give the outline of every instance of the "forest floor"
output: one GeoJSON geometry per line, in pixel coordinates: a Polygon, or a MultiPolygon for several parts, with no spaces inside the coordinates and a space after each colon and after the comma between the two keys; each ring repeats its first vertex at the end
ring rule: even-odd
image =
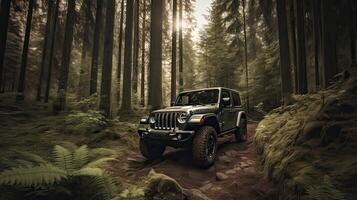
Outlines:
{"type": "Polygon", "coordinates": [[[259,159],[253,143],[257,123],[248,123],[248,140],[243,143],[237,143],[232,135],[219,139],[219,147],[217,160],[213,166],[207,169],[201,169],[194,166],[190,152],[184,150],[169,148],[162,159],[149,163],[143,158],[139,152],[131,152],[127,159],[120,163],[116,166],[114,165],[112,170],[116,176],[127,178],[127,180],[137,180],[149,173],[152,168],[155,172],[164,174],[176,180],[184,189],[188,190],[192,193],[199,193],[199,196],[204,196],[204,199],[221,200],[219,199],[233,200],[237,199],[241,200],[264,199],[272,198],[274,194],[271,185],[261,174],[259,168],[259,159]]]}
{"type": "Polygon", "coordinates": [[[98,127],[90,127],[90,131],[85,126],[73,127],[72,119],[76,125],[90,117],[79,112],[73,116],[73,112],[54,116],[43,104],[19,104],[15,102],[10,103],[3,98],[0,102],[0,131],[1,135],[0,146],[0,170],[11,167],[14,160],[18,159],[17,151],[28,151],[49,158],[51,154],[53,146],[65,142],[71,142],[81,146],[85,144],[91,147],[102,147],[114,150],[117,160],[108,164],[107,168],[115,177],[123,189],[140,186],[153,168],[158,173],[164,174],[176,180],[186,195],[193,194],[207,200],[224,199],[272,199],[275,192],[268,181],[262,175],[259,165],[259,159],[253,143],[257,122],[251,122],[248,126],[248,141],[241,143],[235,142],[233,135],[220,139],[217,159],[214,165],[208,169],[201,169],[194,166],[190,152],[179,149],[167,148],[162,159],[151,162],[147,162],[141,155],[138,148],[138,136],[136,132],[139,118],[135,116],[127,119],[116,119],[111,121],[108,126],[95,131],[98,127]]]}

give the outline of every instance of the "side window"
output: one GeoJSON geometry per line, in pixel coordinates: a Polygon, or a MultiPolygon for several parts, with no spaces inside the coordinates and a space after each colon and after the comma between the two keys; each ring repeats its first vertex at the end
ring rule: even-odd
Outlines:
{"type": "Polygon", "coordinates": [[[234,106],[241,106],[241,104],[240,97],[238,93],[233,93],[233,98],[234,106]]]}
{"type": "Polygon", "coordinates": [[[222,94],[221,101],[223,103],[225,102],[223,102],[225,98],[228,98],[229,100],[230,101],[225,104],[228,105],[232,105],[232,100],[230,94],[230,92],[225,90],[222,90],[222,94]]]}

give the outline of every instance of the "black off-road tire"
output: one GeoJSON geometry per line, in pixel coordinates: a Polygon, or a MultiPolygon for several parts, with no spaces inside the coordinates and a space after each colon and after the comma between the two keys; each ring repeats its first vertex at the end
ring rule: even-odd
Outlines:
{"type": "Polygon", "coordinates": [[[154,160],[161,157],[163,154],[166,148],[166,146],[165,145],[155,144],[150,144],[149,142],[142,139],[140,139],[140,145],[139,143],[140,150],[142,155],[149,160],[154,160]]]}
{"type": "Polygon", "coordinates": [[[247,120],[244,118],[243,117],[240,121],[240,123],[238,129],[235,133],[236,141],[239,142],[244,142],[246,141],[248,136],[247,133],[247,120]]]}
{"type": "Polygon", "coordinates": [[[194,163],[198,166],[204,168],[211,166],[214,162],[216,158],[217,148],[218,147],[217,142],[217,134],[214,128],[210,126],[203,126],[196,134],[193,140],[192,148],[192,152],[194,163]],[[210,147],[212,141],[213,143],[213,150],[211,151],[209,150],[211,146],[210,147]]]}

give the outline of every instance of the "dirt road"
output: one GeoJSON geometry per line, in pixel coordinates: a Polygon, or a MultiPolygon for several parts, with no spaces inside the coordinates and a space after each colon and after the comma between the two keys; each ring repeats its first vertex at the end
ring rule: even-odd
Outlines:
{"type": "Polygon", "coordinates": [[[168,149],[162,159],[148,164],[143,157],[137,152],[130,156],[127,161],[127,169],[124,174],[130,179],[145,176],[152,167],[157,172],[165,174],[177,180],[180,185],[186,189],[197,189],[212,200],[231,200],[238,199],[240,200],[265,199],[269,198],[270,189],[269,184],[261,175],[260,171],[257,167],[258,157],[256,153],[254,145],[252,142],[257,124],[252,122],[248,126],[248,141],[241,143],[235,143],[233,135],[219,140],[219,147],[217,160],[213,166],[208,169],[203,170],[194,166],[189,152],[184,150],[168,149]]]}

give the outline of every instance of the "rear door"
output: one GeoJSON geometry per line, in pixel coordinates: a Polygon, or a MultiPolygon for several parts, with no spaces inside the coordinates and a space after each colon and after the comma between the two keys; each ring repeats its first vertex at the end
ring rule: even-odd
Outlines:
{"type": "Polygon", "coordinates": [[[232,111],[234,114],[234,126],[237,126],[238,114],[239,112],[243,110],[242,104],[241,103],[240,96],[238,92],[233,92],[232,90],[232,94],[233,104],[232,111]]]}
{"type": "Polygon", "coordinates": [[[221,117],[222,131],[226,131],[231,129],[235,127],[234,114],[233,107],[233,103],[231,93],[229,90],[222,89],[221,100],[222,111],[221,112],[221,117]],[[230,100],[230,104],[228,105],[223,105],[223,98],[229,98],[230,100]]]}

